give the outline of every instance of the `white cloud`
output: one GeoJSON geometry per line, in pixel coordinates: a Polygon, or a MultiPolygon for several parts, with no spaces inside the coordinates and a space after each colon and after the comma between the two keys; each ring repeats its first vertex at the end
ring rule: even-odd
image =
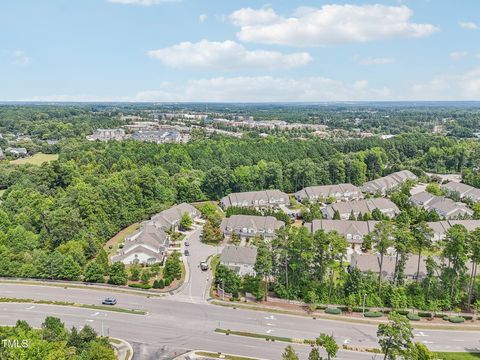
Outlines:
{"type": "Polygon", "coordinates": [[[356,43],[393,38],[418,38],[428,36],[440,30],[435,25],[414,23],[409,20],[413,14],[412,10],[405,6],[365,5],[335,5],[325,5],[319,8],[303,7],[297,9],[293,16],[287,18],[279,15],[271,8],[256,9],[248,8],[243,8],[234,12],[230,16],[231,23],[241,28],[237,34],[240,41],[297,46],[317,46],[347,43],[356,43]]]}
{"type": "Polygon", "coordinates": [[[364,58],[358,55],[354,55],[354,60],[358,63],[362,65],[384,65],[389,64],[394,62],[394,59],[389,57],[383,57],[369,58],[371,57],[364,58]]]}
{"type": "Polygon", "coordinates": [[[27,65],[31,62],[31,58],[25,54],[25,52],[21,50],[6,50],[2,52],[10,58],[10,60],[11,64],[16,65],[23,66],[27,65]]]}
{"type": "Polygon", "coordinates": [[[248,68],[275,69],[283,69],[297,67],[305,65],[312,60],[311,56],[305,52],[287,54],[283,54],[279,52],[260,50],[248,50],[242,45],[233,41],[215,42],[203,40],[196,43],[184,42],[168,47],[156,50],[152,50],[147,53],[150,57],[157,59],[166,65],[175,68],[195,67],[200,68],[211,68],[225,70],[248,68]]]}
{"type": "Polygon", "coordinates": [[[135,97],[135,101],[202,101],[225,102],[278,102],[301,101],[327,101],[388,99],[391,94],[390,90],[385,87],[377,89],[370,88],[367,80],[360,80],[350,84],[335,80],[322,77],[292,78],[279,78],[268,76],[261,76],[257,77],[222,77],[194,80],[189,81],[182,85],[165,84],[157,90],[138,92],[135,97]]]}
{"type": "Polygon", "coordinates": [[[202,23],[206,21],[208,17],[208,15],[206,14],[200,14],[198,19],[200,23],[202,23]]]}
{"type": "Polygon", "coordinates": [[[436,77],[427,83],[414,85],[412,89],[412,98],[419,100],[478,100],[480,97],[480,67],[478,67],[461,74],[444,74],[436,77]]]}
{"type": "Polygon", "coordinates": [[[468,57],[468,52],[464,51],[456,51],[449,53],[449,55],[450,59],[455,60],[459,60],[465,58],[467,55],[468,57]]]}
{"type": "Polygon", "coordinates": [[[150,6],[162,3],[169,2],[178,2],[182,0],[107,0],[108,2],[129,5],[133,5],[150,6]]]}
{"type": "Polygon", "coordinates": [[[473,22],[460,22],[459,24],[463,29],[472,30],[476,30],[480,29],[480,26],[473,22]]]}

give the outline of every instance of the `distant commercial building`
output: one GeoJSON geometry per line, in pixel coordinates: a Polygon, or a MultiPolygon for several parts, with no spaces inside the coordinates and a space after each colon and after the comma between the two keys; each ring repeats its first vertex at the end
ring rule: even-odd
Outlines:
{"type": "Polygon", "coordinates": [[[132,135],[132,139],[138,141],[149,142],[158,143],[156,144],[175,142],[180,142],[182,138],[180,133],[174,130],[167,130],[141,130],[136,132],[132,135]]]}
{"type": "Polygon", "coordinates": [[[115,128],[117,129],[98,129],[91,135],[87,136],[87,140],[92,141],[98,140],[103,141],[119,141],[124,140],[125,136],[125,132],[124,130],[120,128],[115,128]]]}

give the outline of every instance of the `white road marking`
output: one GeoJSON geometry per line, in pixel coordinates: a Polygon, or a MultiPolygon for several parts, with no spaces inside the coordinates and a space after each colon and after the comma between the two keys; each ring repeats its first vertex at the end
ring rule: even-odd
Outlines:
{"type": "Polygon", "coordinates": [[[349,344],[350,343],[350,339],[345,339],[343,343],[345,344],[349,344]]]}
{"type": "Polygon", "coordinates": [[[459,342],[463,342],[466,340],[460,339],[455,339],[452,341],[459,342]]]}
{"type": "Polygon", "coordinates": [[[433,344],[433,342],[427,341],[423,341],[424,344],[433,344]]]}
{"type": "Polygon", "coordinates": [[[84,321],[88,322],[92,322],[95,320],[91,319],[87,319],[84,321]]]}
{"type": "Polygon", "coordinates": [[[27,308],[25,309],[27,310],[31,310],[35,308],[35,306],[31,306],[27,308]]]}
{"type": "Polygon", "coordinates": [[[268,323],[265,325],[270,326],[275,326],[275,324],[268,323]]]}
{"type": "Polygon", "coordinates": [[[269,334],[274,331],[271,329],[269,329],[265,332],[268,334],[269,334]]]}
{"type": "Polygon", "coordinates": [[[419,332],[415,334],[414,335],[418,337],[425,337],[429,335],[427,335],[423,332],[419,331],[421,332],[419,332]]]}
{"type": "Polygon", "coordinates": [[[276,320],[276,319],[273,315],[269,315],[271,316],[265,317],[265,319],[270,320],[276,320]]]}
{"type": "Polygon", "coordinates": [[[91,315],[93,317],[94,317],[100,314],[99,312],[96,312],[91,315]]]}

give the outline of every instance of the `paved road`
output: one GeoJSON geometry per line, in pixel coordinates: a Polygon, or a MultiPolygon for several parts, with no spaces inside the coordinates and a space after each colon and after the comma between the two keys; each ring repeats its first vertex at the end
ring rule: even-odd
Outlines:
{"type": "MultiPolygon", "coordinates": [[[[150,359],[169,358],[184,351],[195,349],[226,352],[268,359],[280,359],[285,344],[277,342],[272,343],[261,340],[218,334],[213,331],[216,327],[260,333],[301,338],[315,338],[321,332],[332,333],[340,345],[346,343],[352,346],[376,347],[376,326],[325,320],[315,320],[304,317],[228,308],[202,303],[194,303],[173,297],[152,298],[131,294],[111,293],[107,290],[73,289],[33,285],[0,284],[0,297],[12,297],[72,301],[79,303],[100,303],[103,298],[113,295],[118,299],[118,307],[143,309],[149,312],[146,316],[91,310],[78,308],[41,305],[4,303],[0,305],[0,323],[14,324],[17,319],[24,319],[36,326],[40,325],[46,315],[53,315],[62,318],[68,326],[81,326],[88,324],[105,334],[124,339],[132,343],[137,353],[136,359],[150,359]]],[[[479,332],[424,330],[415,332],[416,340],[424,343],[433,350],[454,351],[461,351],[480,348],[479,332]]],[[[342,351],[338,359],[373,359],[373,354],[347,352],[342,351]]],[[[296,346],[305,359],[310,348],[305,346],[296,346]]]]}
{"type": "Polygon", "coordinates": [[[209,284],[212,279],[211,271],[202,271],[199,266],[200,262],[205,261],[209,256],[218,254],[222,251],[222,247],[216,247],[202,243],[200,239],[202,228],[200,227],[189,233],[189,234],[185,240],[191,244],[187,247],[183,246],[183,249],[189,249],[190,255],[186,257],[189,270],[188,278],[185,285],[174,296],[175,299],[182,301],[187,301],[195,303],[205,302],[208,295],[209,284]]]}

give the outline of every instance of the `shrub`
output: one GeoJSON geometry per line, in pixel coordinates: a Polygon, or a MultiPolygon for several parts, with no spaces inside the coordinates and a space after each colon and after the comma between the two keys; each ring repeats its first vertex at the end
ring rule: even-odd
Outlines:
{"type": "Polygon", "coordinates": [[[170,277],[166,277],[168,278],[165,278],[164,283],[165,286],[169,286],[172,282],[174,280],[170,277]]]}
{"type": "Polygon", "coordinates": [[[348,311],[349,307],[348,309],[348,306],[347,306],[341,305],[343,306],[338,306],[338,310],[339,309],[343,312],[348,311]]]}
{"type": "Polygon", "coordinates": [[[333,314],[336,315],[341,314],[342,311],[338,308],[332,307],[328,307],[325,309],[325,313],[329,314],[333,314]]]}
{"type": "Polygon", "coordinates": [[[410,313],[409,312],[408,310],[396,310],[397,313],[401,315],[406,316],[410,313]]]}
{"type": "Polygon", "coordinates": [[[449,316],[447,315],[445,315],[441,318],[445,321],[449,321],[449,316]]]}
{"type": "Polygon", "coordinates": [[[463,317],[459,316],[453,316],[448,318],[448,321],[452,323],[462,323],[466,320],[463,317]]]}
{"type": "Polygon", "coordinates": [[[418,321],[420,320],[420,316],[418,314],[410,313],[408,315],[407,313],[407,318],[412,321],[418,321]]]}
{"type": "Polygon", "coordinates": [[[462,317],[466,320],[473,320],[473,316],[469,315],[463,315],[462,317]]]}
{"type": "Polygon", "coordinates": [[[434,316],[436,318],[445,318],[443,317],[447,315],[440,313],[435,313],[434,316]]]}
{"type": "Polygon", "coordinates": [[[150,289],[153,287],[149,284],[133,283],[131,284],[130,284],[127,286],[134,288],[146,289],[150,289]]]}
{"type": "MultiPolygon", "coordinates": [[[[352,311],[357,313],[361,313],[363,312],[363,308],[361,307],[356,307],[352,308],[352,311]]],[[[369,312],[369,308],[365,308],[366,313],[368,310],[369,312]]]]}
{"type": "Polygon", "coordinates": [[[164,286],[164,280],[162,279],[158,280],[155,280],[153,284],[153,288],[156,289],[160,289],[164,288],[165,284],[164,286]]]}
{"type": "Polygon", "coordinates": [[[369,312],[365,312],[364,316],[369,318],[373,318],[382,317],[384,314],[382,312],[378,311],[367,311],[369,312]]]}
{"type": "Polygon", "coordinates": [[[433,317],[432,313],[428,312],[419,312],[416,314],[420,317],[425,318],[431,318],[433,317]]]}

